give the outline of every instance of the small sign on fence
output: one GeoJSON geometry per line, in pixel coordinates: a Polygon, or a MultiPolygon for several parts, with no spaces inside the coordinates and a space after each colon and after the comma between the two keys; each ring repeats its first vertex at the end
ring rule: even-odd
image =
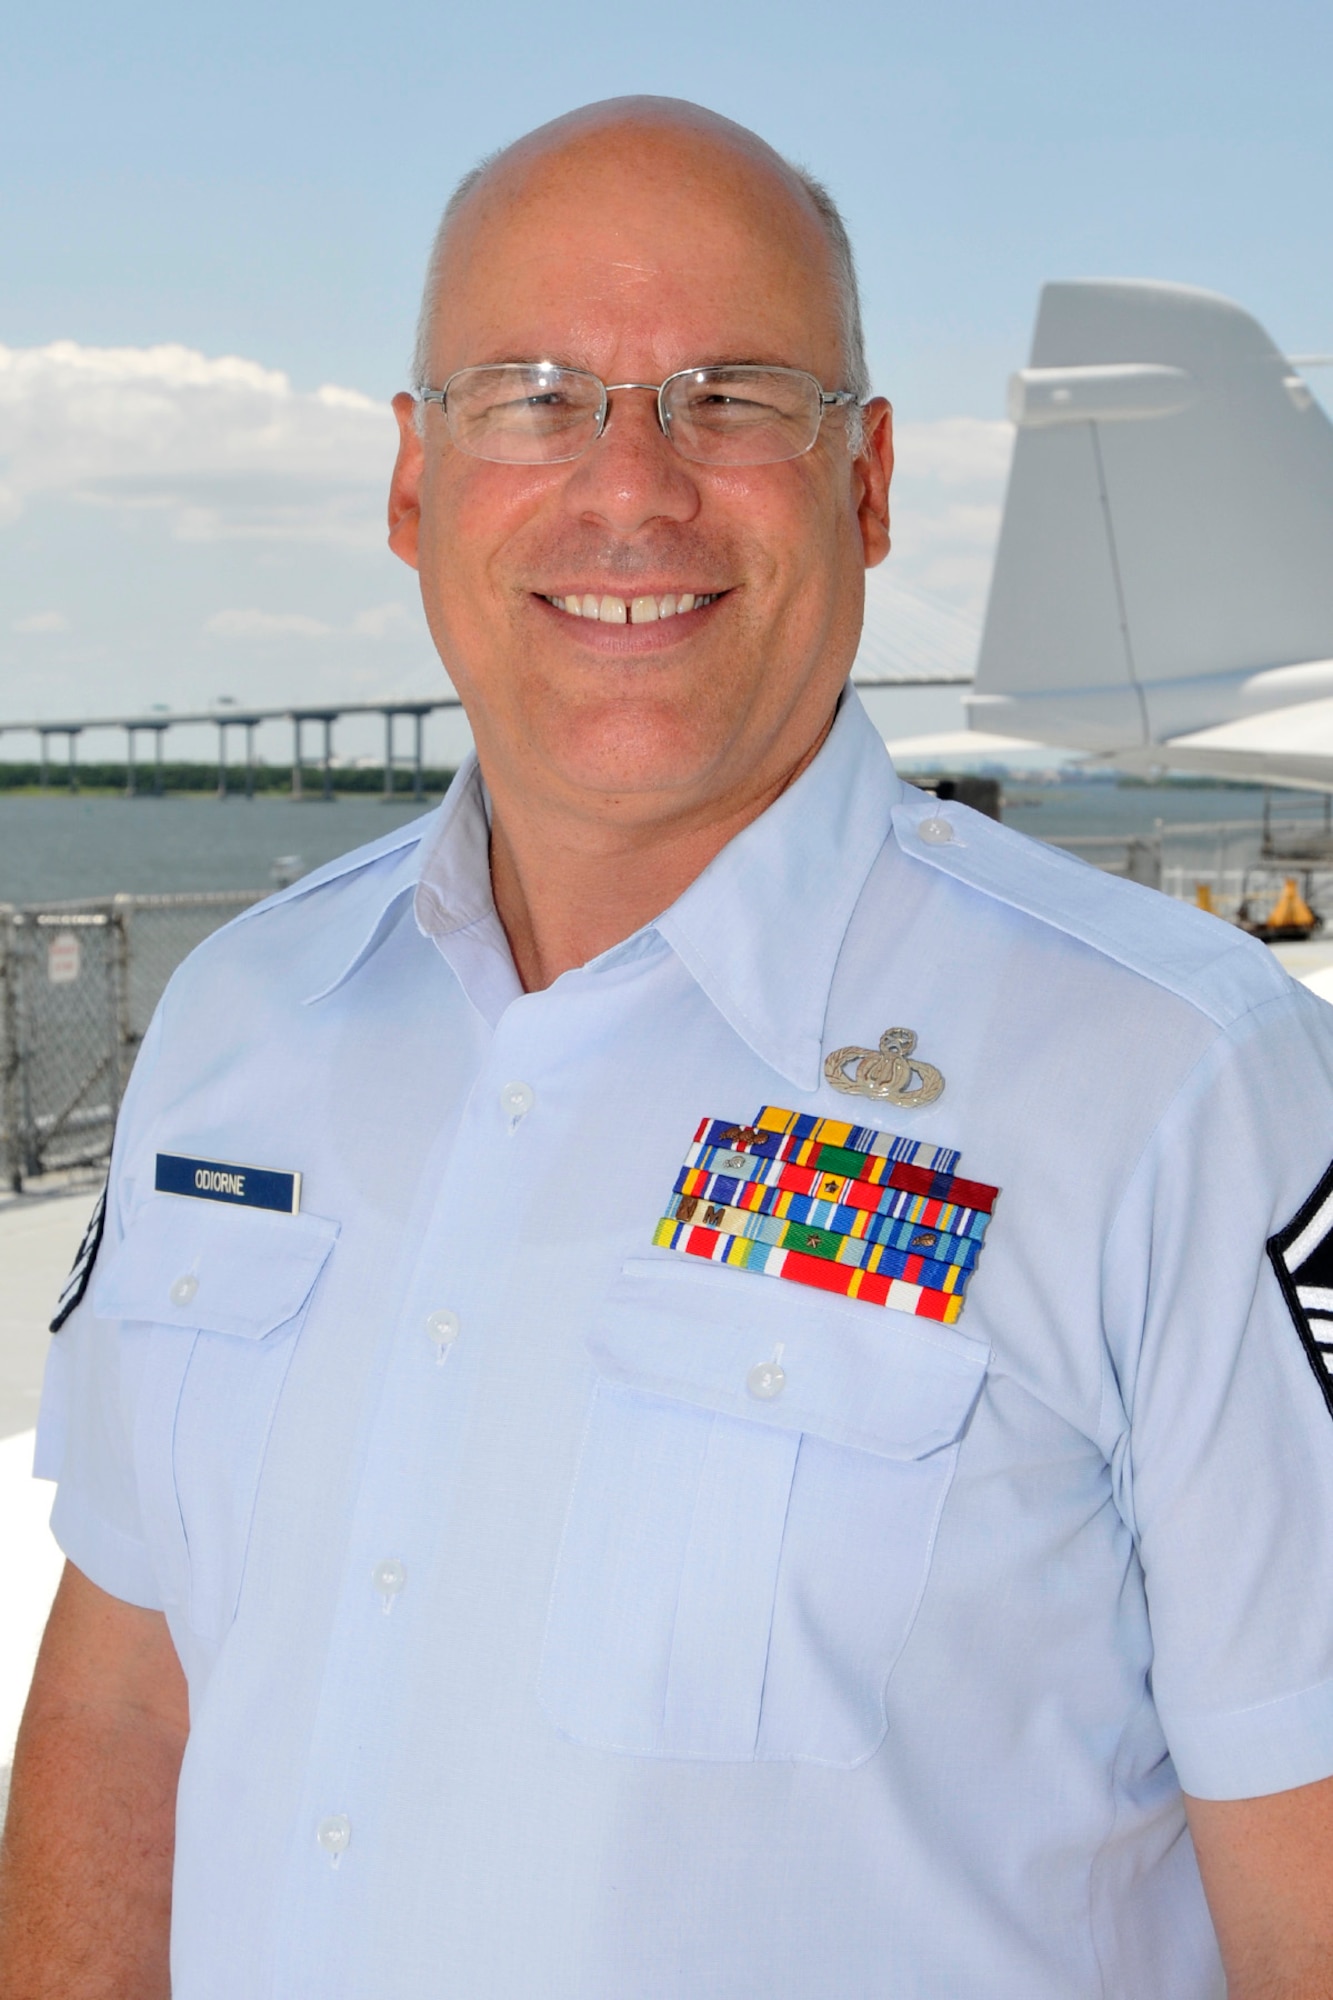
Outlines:
{"type": "Polygon", "coordinates": [[[68,984],[79,980],[81,969],[81,946],[77,934],[71,931],[60,931],[51,938],[47,950],[47,973],[50,984],[68,984]]]}
{"type": "Polygon", "coordinates": [[[158,999],[177,964],[203,939],[265,893],[257,890],[119,896],[15,909],[0,902],[0,1186],[18,1192],[28,1180],[55,1170],[104,1164],[109,1154],[120,1094],[158,999]]]}

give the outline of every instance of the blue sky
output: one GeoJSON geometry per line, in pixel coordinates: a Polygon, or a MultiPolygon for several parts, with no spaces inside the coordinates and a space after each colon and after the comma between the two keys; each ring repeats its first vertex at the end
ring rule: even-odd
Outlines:
{"type": "MultiPolygon", "coordinates": [[[[177,704],[266,686],[421,687],[434,672],[409,592],[368,526],[390,440],[378,416],[309,400],[329,383],[381,404],[404,379],[421,264],[439,207],[453,181],[478,155],[576,102],[634,89],[692,96],[748,123],[827,178],[848,214],[863,271],[872,370],[920,444],[899,496],[905,583],[975,620],[1003,485],[1003,382],[1025,356],[1039,286],[1047,277],[1104,274],[1180,279],[1231,294],[1292,352],[1333,348],[1329,257],[1333,8],[1296,0],[1246,7],[1118,0],[1117,6],[854,4],[825,8],[688,0],[653,13],[595,0],[585,7],[250,4],[217,9],[49,3],[9,15],[0,90],[0,348],[144,351],[165,345],[287,376],[287,414],[304,438],[295,467],[270,465],[246,495],[217,484],[223,404],[167,368],[177,427],[202,421],[213,443],[176,455],[170,506],[133,449],[89,472],[69,366],[12,372],[0,417],[0,488],[10,467],[10,505],[0,504],[0,714],[85,712],[167,690],[177,704]],[[304,503],[327,524],[329,468],[365,513],[360,543],[294,525],[304,503]],[[333,429],[318,450],[307,433],[322,410],[333,429]],[[269,528],[254,514],[267,479],[269,528]]],[[[127,393],[123,367],[104,393],[118,411],[127,393]]]]}

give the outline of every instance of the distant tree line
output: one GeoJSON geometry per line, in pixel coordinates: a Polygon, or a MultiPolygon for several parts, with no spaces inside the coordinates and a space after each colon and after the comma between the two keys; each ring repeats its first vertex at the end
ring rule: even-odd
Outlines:
{"type": "MultiPolygon", "coordinates": [[[[160,773],[164,794],[217,792],[219,776],[217,762],[164,762],[160,773]]],[[[80,762],[76,767],[78,792],[91,794],[124,793],[128,782],[127,765],[123,762],[80,762]]],[[[385,789],[383,767],[339,767],[330,770],[330,783],[335,794],[381,795],[385,789]]],[[[36,762],[0,762],[0,792],[40,792],[40,764],[36,762]]],[[[252,775],[255,795],[291,795],[291,766],[257,764],[252,775]]],[[[428,795],[440,796],[454,777],[453,769],[429,767],[423,769],[423,788],[428,795]]],[[[303,766],[303,798],[317,800],[323,795],[324,775],[317,763],[303,766]]],[[[51,761],[46,791],[54,795],[69,794],[69,766],[63,761],[51,761]]],[[[157,782],[157,768],[151,761],[138,761],[135,767],[136,794],[151,795],[157,782]]],[[[228,769],[228,791],[234,795],[245,792],[246,767],[235,764],[228,769]]],[[[395,795],[411,796],[414,773],[408,768],[395,771],[395,795]]]]}

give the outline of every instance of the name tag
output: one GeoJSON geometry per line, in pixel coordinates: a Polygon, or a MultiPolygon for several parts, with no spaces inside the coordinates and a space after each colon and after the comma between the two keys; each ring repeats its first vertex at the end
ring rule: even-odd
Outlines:
{"type": "Polygon", "coordinates": [[[155,1189],[159,1192],[295,1214],[299,1211],[301,1174],[163,1154],[156,1155],[155,1189]]]}

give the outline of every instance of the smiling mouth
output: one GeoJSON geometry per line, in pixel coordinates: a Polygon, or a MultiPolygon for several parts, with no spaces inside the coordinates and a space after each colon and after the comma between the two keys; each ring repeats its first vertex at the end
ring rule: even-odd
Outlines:
{"type": "Polygon", "coordinates": [[[561,596],[547,595],[546,601],[568,615],[610,624],[645,624],[669,619],[708,606],[726,593],[699,594],[688,592],[642,595],[627,600],[621,596],[586,593],[561,596]]]}

